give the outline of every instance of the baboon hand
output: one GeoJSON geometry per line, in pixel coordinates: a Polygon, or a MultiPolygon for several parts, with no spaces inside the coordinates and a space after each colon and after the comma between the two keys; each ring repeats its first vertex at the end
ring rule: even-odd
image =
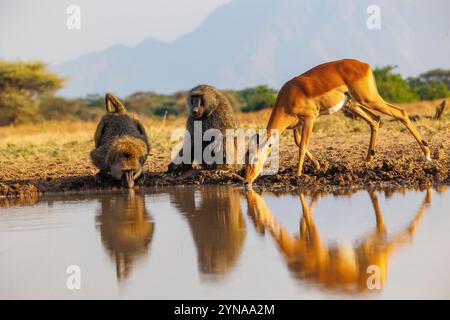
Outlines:
{"type": "Polygon", "coordinates": [[[137,184],[142,185],[144,184],[145,180],[145,175],[143,172],[136,180],[137,184]]]}
{"type": "Polygon", "coordinates": [[[107,179],[107,177],[105,173],[101,171],[99,172],[94,176],[94,180],[96,184],[103,184],[107,179]]]}

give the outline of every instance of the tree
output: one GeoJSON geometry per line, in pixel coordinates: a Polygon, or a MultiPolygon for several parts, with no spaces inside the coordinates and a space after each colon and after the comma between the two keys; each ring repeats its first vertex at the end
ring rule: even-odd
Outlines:
{"type": "Polygon", "coordinates": [[[276,92],[264,85],[260,85],[252,88],[248,88],[243,90],[239,93],[240,97],[245,101],[243,106],[242,111],[247,112],[252,111],[256,111],[260,110],[264,108],[271,107],[274,105],[276,97],[276,92]]]}
{"type": "Polygon", "coordinates": [[[427,83],[440,83],[445,84],[450,90],[450,70],[440,69],[434,69],[421,74],[419,77],[420,80],[427,83]]]}
{"type": "Polygon", "coordinates": [[[415,93],[421,100],[429,100],[445,98],[450,96],[450,70],[439,69],[435,69],[424,73],[420,75],[416,78],[409,78],[408,83],[411,88],[415,93]]]}
{"type": "Polygon", "coordinates": [[[97,94],[88,94],[83,98],[81,98],[81,100],[86,106],[91,107],[96,107],[103,106],[104,104],[105,99],[104,96],[97,94]]]}
{"type": "Polygon", "coordinates": [[[37,112],[39,97],[46,94],[51,94],[63,86],[64,79],[57,75],[48,71],[45,64],[41,62],[8,62],[0,59],[0,125],[31,121],[37,112]]]}
{"type": "Polygon", "coordinates": [[[378,90],[380,95],[385,99],[392,102],[409,102],[417,99],[417,96],[413,90],[409,87],[408,82],[403,79],[400,74],[393,73],[393,70],[397,67],[389,65],[384,67],[378,67],[374,69],[374,74],[376,81],[378,90]]]}

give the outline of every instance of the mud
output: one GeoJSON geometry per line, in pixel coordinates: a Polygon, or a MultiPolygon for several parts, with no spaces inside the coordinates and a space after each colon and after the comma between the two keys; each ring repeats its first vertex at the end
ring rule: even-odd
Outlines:
{"type": "MultiPolygon", "coordinates": [[[[254,183],[254,188],[263,190],[306,191],[320,191],[329,192],[341,189],[418,187],[424,187],[450,184],[450,162],[447,155],[449,150],[441,143],[435,145],[430,143],[435,158],[431,161],[425,161],[418,147],[414,142],[404,143],[395,140],[389,141],[385,140],[378,148],[379,153],[374,161],[367,163],[364,159],[367,146],[364,142],[353,146],[344,142],[345,138],[341,138],[327,145],[325,140],[323,144],[311,148],[312,152],[321,164],[320,170],[314,169],[310,163],[306,162],[304,168],[304,174],[300,177],[296,177],[297,155],[297,149],[291,140],[286,138],[281,141],[281,159],[278,173],[270,176],[260,176],[254,183]]],[[[23,179],[16,179],[0,182],[0,196],[9,197],[32,197],[38,194],[79,191],[121,189],[120,184],[112,181],[100,185],[95,182],[93,176],[96,170],[89,170],[87,174],[60,176],[53,176],[23,179]]],[[[150,158],[144,184],[136,188],[143,188],[147,186],[198,185],[230,185],[242,183],[241,172],[216,171],[204,170],[198,168],[182,173],[168,174],[164,171],[170,159],[161,159],[152,165],[150,158]]]]}

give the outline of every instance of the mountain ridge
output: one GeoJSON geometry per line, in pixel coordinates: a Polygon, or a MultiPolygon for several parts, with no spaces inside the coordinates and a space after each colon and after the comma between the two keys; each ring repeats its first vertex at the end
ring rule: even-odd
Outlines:
{"type": "Polygon", "coordinates": [[[68,96],[80,96],[89,93],[102,93],[112,91],[120,95],[126,95],[139,90],[148,90],[166,93],[189,88],[199,83],[208,83],[218,87],[236,89],[259,84],[265,84],[277,88],[289,79],[322,62],[344,58],[353,58],[370,62],[372,66],[392,64],[399,65],[399,71],[407,75],[418,74],[434,67],[450,68],[450,47],[448,37],[449,24],[444,13],[450,5],[444,1],[434,0],[435,6],[408,0],[394,1],[380,0],[382,29],[370,30],[366,28],[367,10],[372,1],[346,0],[345,3],[327,0],[315,1],[235,0],[216,9],[193,32],[186,34],[171,42],[165,42],[149,38],[142,41],[135,46],[115,45],[104,50],[84,55],[74,60],[52,67],[52,70],[68,77],[68,85],[59,93],[68,96]]]}

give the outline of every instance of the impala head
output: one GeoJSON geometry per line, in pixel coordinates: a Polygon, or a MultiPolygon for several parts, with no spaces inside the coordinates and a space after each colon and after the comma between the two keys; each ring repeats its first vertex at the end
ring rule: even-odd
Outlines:
{"type": "Polygon", "coordinates": [[[245,173],[244,177],[245,181],[244,184],[250,187],[255,179],[256,179],[263,169],[265,161],[266,161],[273,143],[274,137],[270,136],[267,140],[258,145],[259,137],[257,133],[251,140],[250,144],[245,156],[245,173]]]}

